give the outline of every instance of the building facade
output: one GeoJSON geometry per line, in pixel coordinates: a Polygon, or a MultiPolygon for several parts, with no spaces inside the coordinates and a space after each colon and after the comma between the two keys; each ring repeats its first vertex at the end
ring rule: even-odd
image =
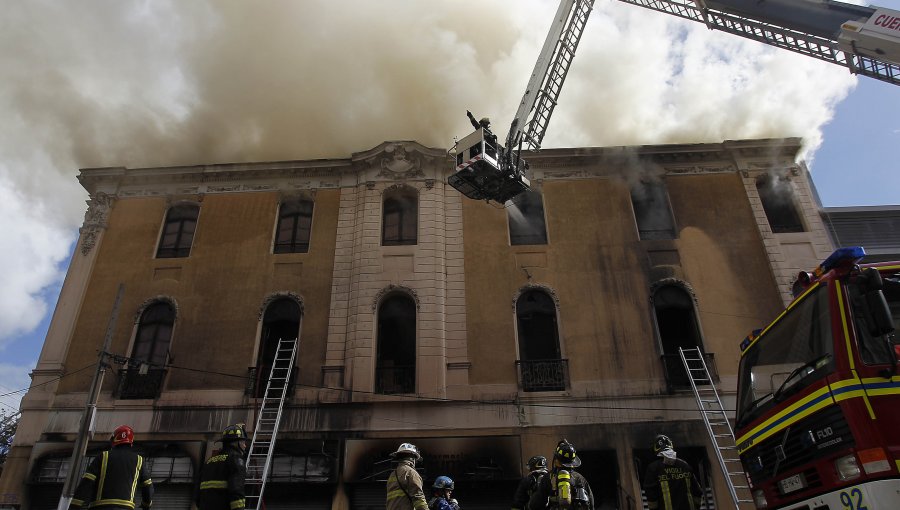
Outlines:
{"type": "Polygon", "coordinates": [[[700,471],[711,507],[728,508],[731,502],[678,354],[678,347],[700,347],[714,370],[726,407],[733,409],[740,339],[775,316],[789,300],[792,277],[822,261],[832,250],[804,165],[796,162],[799,139],[767,139],[705,144],[544,150],[528,157],[532,189],[508,206],[467,200],[445,183],[454,163],[445,151],[407,141],[389,142],[342,159],[135,169],[84,168],[78,178],[91,196],[79,240],[22,411],[19,429],[0,481],[0,504],[15,508],[55,508],[108,327],[110,367],[103,382],[89,454],[105,447],[107,434],[122,423],[135,427],[137,447],[151,460],[161,508],[190,508],[201,466],[225,426],[238,421],[253,425],[278,338],[299,338],[299,349],[266,492],[267,508],[361,509],[383,507],[390,454],[404,440],[418,444],[425,458],[421,468],[427,484],[442,473],[457,480],[456,495],[466,509],[506,508],[530,455],[550,455],[560,438],[575,443],[600,508],[641,508],[640,478],[655,434],[668,434],[679,453],[700,471]]]}

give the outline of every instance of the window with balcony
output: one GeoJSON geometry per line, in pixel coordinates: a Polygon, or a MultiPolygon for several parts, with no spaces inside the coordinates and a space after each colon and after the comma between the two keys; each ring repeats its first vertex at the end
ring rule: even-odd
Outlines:
{"type": "Polygon", "coordinates": [[[408,295],[399,293],[388,296],[379,306],[377,316],[377,340],[375,392],[383,394],[415,393],[416,371],[416,306],[414,300],[408,295]]]}
{"type": "Polygon", "coordinates": [[[546,391],[565,391],[568,380],[567,360],[561,357],[555,301],[543,290],[531,289],[521,294],[516,302],[516,313],[518,333],[519,359],[517,363],[519,370],[520,383],[522,390],[527,392],[546,391]]]}
{"type": "Polygon", "coordinates": [[[547,244],[547,235],[542,197],[541,193],[534,191],[526,191],[513,198],[507,210],[510,240],[510,245],[542,245],[547,244]]]}
{"type": "Polygon", "coordinates": [[[804,232],[804,227],[795,204],[793,188],[790,181],[786,176],[769,174],[765,174],[756,179],[756,187],[764,210],[771,229],[775,233],[804,232]]]}
{"type": "MultiPolygon", "coordinates": [[[[688,349],[698,348],[703,352],[701,334],[695,311],[693,298],[687,291],[677,285],[662,285],[653,294],[653,304],[658,335],[662,353],[661,358],[663,363],[668,386],[670,390],[690,388],[690,382],[679,352],[679,348],[688,349]]],[[[717,375],[712,354],[704,352],[703,356],[712,377],[716,379],[717,375]]]]}
{"type": "Polygon", "coordinates": [[[314,204],[312,200],[306,199],[292,199],[281,202],[279,209],[279,216],[273,253],[308,253],[311,232],[311,228],[314,204]]]}
{"type": "Polygon", "coordinates": [[[196,228],[200,207],[196,204],[183,204],[172,206],[167,212],[156,255],[157,258],[180,258],[189,256],[196,228]]]}
{"type": "Polygon", "coordinates": [[[659,178],[644,177],[631,188],[631,199],[636,222],[641,240],[652,240],[675,239],[676,235],[675,224],[668,197],[665,181],[659,178]]]}
{"type": "Polygon", "coordinates": [[[157,301],[146,307],[141,314],[138,325],[130,358],[132,362],[128,368],[120,370],[117,392],[119,399],[148,399],[157,398],[160,394],[166,373],[165,366],[168,360],[169,351],[176,315],[174,307],[166,301],[157,301]]]}
{"type": "MultiPolygon", "coordinates": [[[[263,397],[277,352],[279,341],[298,339],[302,312],[299,303],[292,298],[283,297],[274,300],[268,304],[264,313],[257,362],[256,366],[250,368],[250,386],[247,390],[248,394],[256,398],[263,397]]],[[[288,381],[288,395],[290,394],[295,380],[297,370],[296,365],[291,370],[291,375],[288,381]]]]}
{"type": "Polygon", "coordinates": [[[407,187],[390,189],[385,192],[383,204],[382,233],[382,246],[417,245],[418,209],[418,198],[417,193],[414,189],[407,187]]]}

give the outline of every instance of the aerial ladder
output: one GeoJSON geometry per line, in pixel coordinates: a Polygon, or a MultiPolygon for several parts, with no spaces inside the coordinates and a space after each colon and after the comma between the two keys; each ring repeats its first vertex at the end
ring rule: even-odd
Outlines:
{"type": "Polygon", "coordinates": [[[625,3],[632,4],[705,24],[710,29],[719,30],[846,67],[852,73],[862,75],[896,85],[900,85],[900,12],[885,8],[861,6],[830,0],[618,0],[625,3]]]}
{"type": "Polygon", "coordinates": [[[520,156],[523,150],[538,150],[542,141],[594,3],[593,0],[562,0],[559,6],[505,141],[505,145],[500,145],[487,120],[476,121],[473,115],[467,112],[475,131],[455,143],[456,170],[448,179],[449,184],[469,198],[496,202],[503,204],[517,195],[530,189],[530,182],[525,175],[528,165],[520,156]]]}
{"type": "Polygon", "coordinates": [[[268,477],[285,400],[290,387],[289,383],[299,342],[299,339],[279,339],[275,357],[273,361],[266,387],[264,392],[246,462],[246,477],[245,482],[246,498],[246,508],[260,510],[264,508],[263,499],[265,487],[268,477]]]}

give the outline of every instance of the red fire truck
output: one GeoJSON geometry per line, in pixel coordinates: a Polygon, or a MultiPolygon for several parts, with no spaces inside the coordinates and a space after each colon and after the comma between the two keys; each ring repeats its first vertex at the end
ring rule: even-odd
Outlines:
{"type": "Polygon", "coordinates": [[[894,335],[894,323],[900,321],[900,262],[859,264],[866,252],[858,247],[837,250],[812,273],[802,273],[794,287],[794,300],[770,325],[743,340],[739,373],[735,436],[743,467],[748,476],[756,508],[884,510],[900,508],[900,346],[894,335]]]}

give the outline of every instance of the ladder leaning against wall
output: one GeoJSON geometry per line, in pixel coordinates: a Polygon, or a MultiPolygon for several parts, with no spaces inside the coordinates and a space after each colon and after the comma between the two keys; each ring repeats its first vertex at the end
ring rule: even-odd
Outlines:
{"type": "Polygon", "coordinates": [[[246,508],[261,510],[264,491],[270,468],[277,434],[288,389],[297,349],[299,344],[298,339],[279,339],[276,353],[259,410],[246,464],[247,473],[245,482],[246,508]]]}
{"type": "Polygon", "coordinates": [[[732,498],[736,508],[741,508],[741,503],[753,503],[748,481],[741,465],[736,446],[733,430],[705,361],[703,353],[699,348],[679,348],[679,352],[691,385],[698,407],[729,489],[732,498]]]}

